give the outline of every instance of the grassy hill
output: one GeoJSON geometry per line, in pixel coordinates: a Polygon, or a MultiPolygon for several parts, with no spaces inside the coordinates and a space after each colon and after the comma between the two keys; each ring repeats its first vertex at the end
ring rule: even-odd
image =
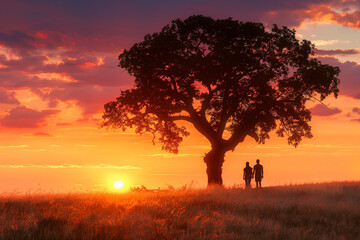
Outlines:
{"type": "Polygon", "coordinates": [[[221,188],[203,189],[183,189],[155,192],[138,191],[121,194],[102,193],[86,194],[62,194],[7,196],[0,197],[0,239],[360,239],[360,182],[345,182],[343,183],[311,184],[295,186],[270,187],[261,189],[221,188]]]}

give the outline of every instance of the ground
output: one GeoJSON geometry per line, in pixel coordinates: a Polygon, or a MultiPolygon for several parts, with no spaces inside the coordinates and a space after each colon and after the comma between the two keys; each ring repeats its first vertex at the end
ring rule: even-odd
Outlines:
{"type": "Polygon", "coordinates": [[[239,187],[198,189],[185,188],[151,192],[144,190],[118,194],[108,193],[17,195],[1,195],[0,200],[0,239],[360,239],[360,182],[342,182],[340,183],[312,184],[292,186],[270,187],[259,189],[244,189],[239,187]]]}

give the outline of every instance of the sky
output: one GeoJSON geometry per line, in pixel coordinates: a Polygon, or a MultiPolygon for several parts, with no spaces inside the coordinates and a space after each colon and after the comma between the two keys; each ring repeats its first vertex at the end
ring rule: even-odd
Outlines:
{"type": "Polygon", "coordinates": [[[296,29],[298,39],[307,39],[316,45],[315,57],[324,63],[340,67],[340,92],[337,99],[330,97],[322,103],[312,101],[308,105],[312,112],[311,124],[314,137],[303,141],[296,149],[288,145],[286,138],[278,138],[273,134],[265,145],[258,145],[250,138],[239,144],[235,151],[227,153],[223,169],[224,186],[239,186],[243,184],[242,173],[246,161],[253,165],[258,157],[264,167],[264,186],[332,181],[360,181],[360,0],[303,0],[278,0],[274,1],[258,0],[197,1],[153,0],[113,1],[79,0],[75,1],[63,0],[46,1],[42,0],[0,0],[0,101],[0,193],[35,192],[109,191],[115,180],[122,180],[126,187],[143,185],[149,188],[190,185],[203,188],[207,184],[206,166],[202,159],[210,147],[206,139],[197,133],[191,126],[187,126],[191,134],[183,142],[177,155],[162,151],[160,143],[153,145],[149,135],[138,136],[131,130],[124,132],[99,128],[104,104],[116,98],[121,91],[133,87],[133,78],[124,70],[118,67],[117,57],[122,51],[141,41],[146,34],[156,32],[176,18],[185,19],[190,16],[200,14],[214,18],[231,18],[241,21],[261,22],[268,28],[275,24],[296,29]]]}

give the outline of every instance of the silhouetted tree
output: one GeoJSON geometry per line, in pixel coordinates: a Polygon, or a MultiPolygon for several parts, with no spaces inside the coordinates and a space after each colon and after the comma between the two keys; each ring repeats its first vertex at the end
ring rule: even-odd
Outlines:
{"type": "Polygon", "coordinates": [[[320,102],[332,93],[337,98],[339,81],[337,77],[340,71],[338,67],[321,64],[317,59],[312,58],[314,46],[310,41],[304,40],[300,41],[295,38],[295,30],[274,25],[271,31],[266,31],[262,23],[242,22],[231,19],[216,20],[199,15],[190,17],[183,21],[177,18],[159,32],[145,36],[144,41],[133,45],[129,50],[124,50],[119,56],[119,66],[127,70],[136,79],[134,88],[123,91],[116,100],[105,104],[104,121],[103,126],[123,129],[135,127],[136,133],[152,133],[162,144],[162,149],[177,154],[179,145],[185,136],[189,135],[185,127],[179,126],[177,121],[187,121],[209,140],[212,150],[205,155],[204,160],[207,166],[208,184],[222,184],[222,167],[226,151],[232,150],[249,135],[259,143],[265,143],[265,139],[269,138],[269,132],[277,128],[277,135],[283,137],[285,133],[288,137],[288,143],[296,147],[304,137],[312,137],[310,125],[311,114],[305,105],[306,101],[317,98],[320,102]]]}

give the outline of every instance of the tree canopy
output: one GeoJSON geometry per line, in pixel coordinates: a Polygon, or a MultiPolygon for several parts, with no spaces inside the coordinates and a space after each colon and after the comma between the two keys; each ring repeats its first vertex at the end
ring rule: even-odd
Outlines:
{"type": "Polygon", "coordinates": [[[303,138],[312,136],[310,127],[311,113],[305,105],[308,100],[318,99],[320,102],[332,93],[337,98],[340,68],[323,64],[313,57],[314,45],[309,41],[296,39],[295,30],[274,25],[271,30],[267,30],[262,23],[242,22],[231,19],[214,19],[200,15],[190,17],[184,20],[177,19],[157,33],[145,35],[144,41],[135,44],[129,49],[122,52],[119,56],[119,66],[127,70],[135,79],[135,86],[131,89],[123,90],[116,100],[105,104],[104,121],[103,126],[124,129],[134,127],[137,133],[152,133],[162,144],[162,149],[176,154],[184,136],[189,134],[184,126],[179,125],[179,120],[190,122],[198,131],[208,139],[213,149],[218,148],[225,152],[233,149],[248,136],[263,144],[272,130],[276,130],[277,135],[281,137],[286,136],[289,144],[297,146],[303,138]]]}

